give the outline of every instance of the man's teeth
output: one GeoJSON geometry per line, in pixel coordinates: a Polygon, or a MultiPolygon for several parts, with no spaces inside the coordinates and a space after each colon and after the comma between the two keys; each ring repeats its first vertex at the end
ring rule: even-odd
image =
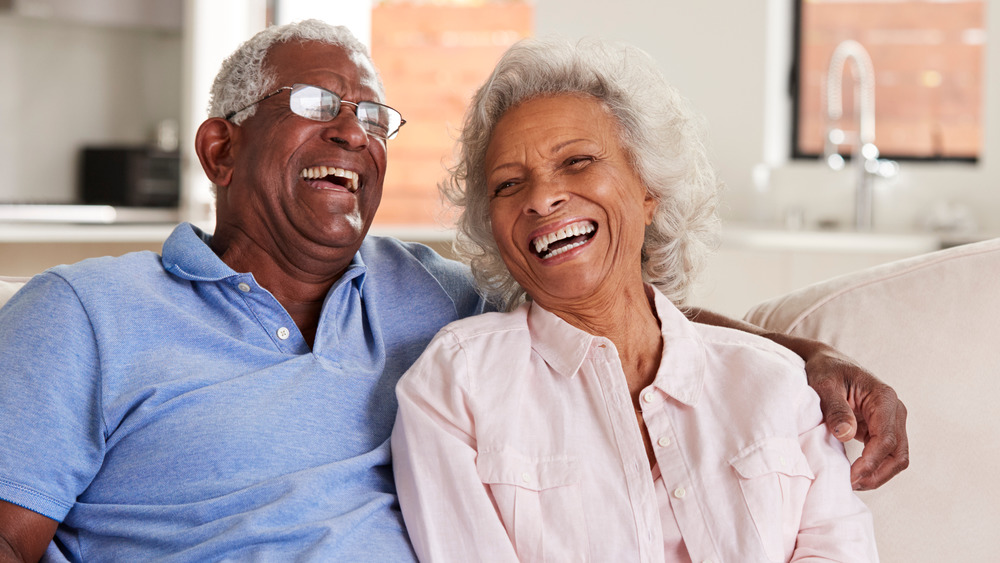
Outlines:
{"type": "Polygon", "coordinates": [[[356,192],[358,188],[359,175],[354,171],[333,167],[319,166],[302,169],[300,176],[305,179],[320,179],[328,176],[332,176],[345,179],[348,190],[352,192],[356,192]]]}
{"type": "Polygon", "coordinates": [[[581,241],[561,247],[546,255],[549,245],[556,241],[575,236],[589,234],[595,230],[595,226],[589,222],[582,222],[572,224],[552,233],[538,237],[532,241],[536,252],[540,255],[546,258],[556,256],[586,243],[586,241],[581,241]]]}

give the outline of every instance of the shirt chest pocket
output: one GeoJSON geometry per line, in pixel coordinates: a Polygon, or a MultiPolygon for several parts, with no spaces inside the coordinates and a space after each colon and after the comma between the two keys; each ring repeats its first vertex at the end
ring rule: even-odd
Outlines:
{"type": "Polygon", "coordinates": [[[756,443],[740,452],[729,462],[737,475],[744,500],[768,558],[772,561],[785,561],[793,550],[807,492],[815,477],[796,440],[787,438],[771,438],[756,443]]]}
{"type": "Polygon", "coordinates": [[[507,449],[501,452],[479,452],[477,459],[477,468],[482,482],[487,485],[501,518],[521,561],[588,561],[589,538],[580,490],[580,463],[574,458],[561,456],[529,457],[507,449]]]}

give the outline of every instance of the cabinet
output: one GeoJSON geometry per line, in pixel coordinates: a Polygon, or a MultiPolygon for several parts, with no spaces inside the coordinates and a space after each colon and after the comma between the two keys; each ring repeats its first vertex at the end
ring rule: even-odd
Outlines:
{"type": "Polygon", "coordinates": [[[182,13],[183,0],[89,0],[85,1],[75,0],[9,0],[0,3],[5,12],[25,17],[50,18],[89,24],[119,27],[136,27],[180,31],[183,22],[182,13]]]}

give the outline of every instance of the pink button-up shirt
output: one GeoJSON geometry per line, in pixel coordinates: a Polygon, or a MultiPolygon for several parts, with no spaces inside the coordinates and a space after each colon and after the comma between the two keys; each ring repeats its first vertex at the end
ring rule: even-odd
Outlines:
{"type": "Polygon", "coordinates": [[[640,393],[641,413],[653,445],[657,466],[652,473],[620,361],[611,340],[585,333],[536,305],[525,305],[510,314],[494,313],[462,320],[443,328],[397,386],[399,408],[392,443],[395,476],[404,519],[416,551],[423,561],[656,561],[733,562],[831,560],[855,563],[877,560],[870,512],[851,490],[848,464],[843,449],[822,424],[817,395],[807,386],[800,358],[766,340],[737,331],[691,323],[658,291],[654,301],[662,327],[663,355],[655,381],[640,393]]]}

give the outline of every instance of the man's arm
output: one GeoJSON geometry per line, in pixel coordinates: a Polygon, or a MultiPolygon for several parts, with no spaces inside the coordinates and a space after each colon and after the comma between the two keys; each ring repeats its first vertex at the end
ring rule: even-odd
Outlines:
{"type": "Polygon", "coordinates": [[[849,358],[822,342],[766,331],[754,325],[698,308],[689,308],[686,313],[690,321],[736,329],[767,338],[793,351],[804,359],[809,385],[818,393],[826,426],[843,443],[855,437],[865,443],[862,455],[851,466],[851,479],[853,487],[858,490],[874,489],[882,485],[908,466],[908,443],[906,433],[906,408],[898,398],[894,390],[849,358]]]}
{"type": "Polygon", "coordinates": [[[36,562],[40,559],[54,536],[58,523],[54,520],[19,506],[0,500],[0,563],[36,562]]]}

